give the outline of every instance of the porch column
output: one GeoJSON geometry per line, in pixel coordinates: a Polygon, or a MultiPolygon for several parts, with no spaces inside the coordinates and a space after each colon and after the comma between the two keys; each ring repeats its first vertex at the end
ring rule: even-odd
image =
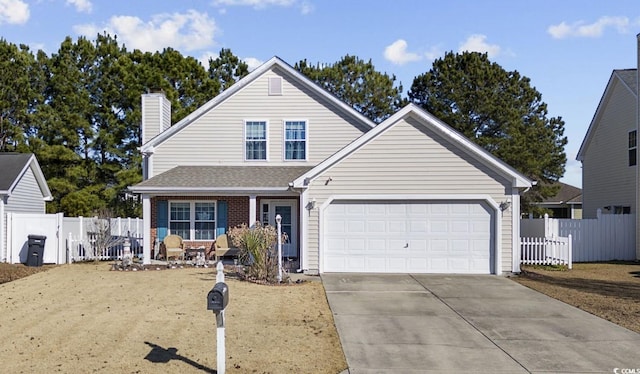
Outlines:
{"type": "Polygon", "coordinates": [[[0,195],[0,262],[10,262],[6,259],[8,258],[6,251],[5,238],[6,227],[5,216],[5,197],[0,195]]]}
{"type": "Polygon", "coordinates": [[[151,213],[150,196],[144,193],[142,196],[143,220],[143,264],[147,265],[151,263],[151,213]]]}
{"type": "Polygon", "coordinates": [[[250,195],[249,198],[249,227],[253,227],[256,223],[257,198],[256,195],[250,195]]]}

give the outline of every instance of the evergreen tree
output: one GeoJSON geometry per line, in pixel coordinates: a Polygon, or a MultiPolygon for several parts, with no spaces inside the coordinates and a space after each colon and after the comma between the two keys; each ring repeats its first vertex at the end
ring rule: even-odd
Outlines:
{"type": "Polygon", "coordinates": [[[531,203],[557,193],[552,184],[564,174],[566,159],[564,148],[568,140],[564,135],[564,121],[559,117],[548,118],[548,107],[542,100],[542,96],[530,83],[530,79],[522,76],[516,71],[508,72],[497,64],[490,62],[486,54],[471,52],[456,54],[449,52],[444,57],[435,61],[431,70],[415,78],[411,89],[408,93],[409,99],[456,129],[475,142],[531,179],[538,182],[521,200],[523,213],[533,210],[531,203]]]}
{"type": "Polygon", "coordinates": [[[28,136],[33,130],[31,126],[31,117],[36,106],[39,94],[37,85],[40,79],[40,73],[34,56],[24,44],[19,46],[0,39],[0,88],[0,151],[15,151],[19,146],[24,146],[28,136]]]}
{"type": "Polygon", "coordinates": [[[216,59],[210,59],[208,72],[211,79],[219,84],[219,93],[227,89],[249,73],[248,65],[232,53],[230,49],[223,48],[216,59]]]}
{"type": "Polygon", "coordinates": [[[383,121],[402,107],[405,103],[401,96],[402,86],[394,87],[396,78],[376,71],[371,61],[366,62],[354,56],[347,55],[335,64],[310,66],[305,59],[295,64],[294,68],[349,105],[376,123],[383,121]]]}

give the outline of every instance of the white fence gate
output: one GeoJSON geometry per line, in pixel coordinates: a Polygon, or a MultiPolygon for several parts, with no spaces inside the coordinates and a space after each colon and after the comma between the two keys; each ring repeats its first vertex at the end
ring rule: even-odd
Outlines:
{"type": "Polygon", "coordinates": [[[61,213],[55,214],[13,213],[9,212],[6,215],[7,235],[6,240],[7,252],[7,262],[12,263],[23,263],[27,262],[28,252],[28,235],[39,235],[46,236],[45,244],[42,261],[44,263],[64,263],[66,259],[63,239],[59,234],[62,224],[63,216],[61,213]]]}
{"type": "Polygon", "coordinates": [[[546,214],[544,219],[521,219],[521,237],[567,237],[571,234],[573,241],[573,262],[588,262],[618,260],[636,260],[635,238],[635,214],[616,215],[610,214],[602,214],[599,210],[597,219],[558,219],[550,218],[546,214]]]}
{"type": "Polygon", "coordinates": [[[565,237],[547,238],[539,237],[521,237],[521,263],[535,265],[564,265],[571,269],[572,267],[572,236],[565,237]]]}

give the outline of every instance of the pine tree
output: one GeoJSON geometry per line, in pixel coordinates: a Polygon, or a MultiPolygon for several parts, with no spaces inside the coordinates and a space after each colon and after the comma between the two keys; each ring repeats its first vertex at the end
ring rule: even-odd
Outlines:
{"type": "Polygon", "coordinates": [[[556,189],[550,185],[561,178],[565,170],[566,156],[564,149],[568,139],[564,136],[564,121],[559,117],[548,118],[547,104],[542,101],[542,95],[532,86],[529,78],[522,76],[516,71],[507,71],[497,64],[490,62],[486,54],[471,52],[456,54],[449,52],[444,57],[435,61],[431,70],[415,78],[411,89],[408,93],[409,99],[456,129],[475,142],[531,179],[538,182],[521,200],[523,213],[533,210],[531,203],[556,194],[556,189]]]}

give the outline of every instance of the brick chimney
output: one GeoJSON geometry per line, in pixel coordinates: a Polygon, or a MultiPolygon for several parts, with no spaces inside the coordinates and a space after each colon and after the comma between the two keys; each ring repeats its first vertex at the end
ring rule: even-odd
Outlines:
{"type": "Polygon", "coordinates": [[[142,136],[141,142],[143,146],[145,144],[160,133],[168,129],[171,125],[171,102],[166,98],[165,93],[161,90],[151,90],[151,93],[143,94],[141,98],[142,108],[141,132],[142,136]]]}

